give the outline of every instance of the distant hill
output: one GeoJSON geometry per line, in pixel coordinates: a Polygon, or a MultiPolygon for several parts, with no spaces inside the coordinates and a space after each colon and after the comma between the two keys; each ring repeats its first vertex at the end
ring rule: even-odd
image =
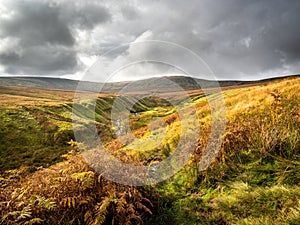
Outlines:
{"type": "MultiPolygon", "coordinates": [[[[248,84],[252,84],[266,82],[283,78],[275,78],[256,81],[219,81],[219,82],[207,80],[197,79],[189,77],[181,76],[171,76],[169,77],[163,77],[151,78],[143,80],[123,82],[107,83],[101,83],[85,81],[81,81],[80,84],[79,90],[84,91],[98,92],[101,89],[102,92],[109,93],[114,93],[119,91],[127,85],[131,85],[130,86],[129,90],[133,92],[140,91],[147,91],[166,92],[173,91],[173,87],[170,87],[168,82],[171,81],[177,84],[185,90],[192,90],[202,88],[212,88],[220,86],[223,87],[232,86],[236,86],[248,84]]],[[[48,89],[71,90],[76,90],[79,82],[78,80],[73,80],[60,78],[38,77],[0,77],[0,86],[18,86],[35,88],[48,89]]]]}
{"type": "MultiPolygon", "coordinates": [[[[75,90],[78,84],[78,80],[74,80],[59,78],[39,77],[0,77],[0,86],[14,86],[29,87],[34,88],[49,89],[70,90],[75,90]]],[[[86,86],[86,90],[91,90],[95,85],[96,87],[97,83],[89,82],[85,82],[87,87],[86,86]]]]}

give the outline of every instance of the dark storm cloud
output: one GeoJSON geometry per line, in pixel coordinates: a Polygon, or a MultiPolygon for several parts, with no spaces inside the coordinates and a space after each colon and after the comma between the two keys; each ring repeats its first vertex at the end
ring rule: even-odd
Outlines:
{"type": "MultiPolygon", "coordinates": [[[[82,70],[84,65],[90,65],[94,56],[103,54],[109,49],[128,42],[154,39],[174,42],[190,49],[203,58],[209,65],[220,79],[252,79],[300,72],[300,31],[299,27],[300,17],[300,0],[197,0],[183,1],[179,0],[149,1],[124,0],[124,1],[111,0],[109,1],[57,1],[54,5],[54,1],[15,1],[5,6],[11,13],[7,16],[0,15],[0,63],[4,69],[12,74],[28,73],[33,74],[51,74],[55,75],[73,73],[82,70]]],[[[101,58],[107,64],[119,65],[120,62],[127,63],[138,54],[143,54],[153,58],[161,54],[161,50],[156,48],[145,48],[136,52],[131,48],[124,47],[110,55],[101,58]]],[[[173,62],[185,60],[175,52],[169,57],[174,57],[173,62]]],[[[126,78],[130,78],[131,74],[125,74],[126,78]]],[[[159,68],[154,72],[159,74],[159,68]]]]}
{"type": "Polygon", "coordinates": [[[57,7],[51,7],[47,4],[43,4],[39,3],[32,4],[28,1],[29,2],[18,2],[13,5],[14,15],[11,19],[2,20],[2,24],[1,28],[2,32],[2,36],[7,36],[20,38],[21,44],[25,46],[32,45],[54,44],[72,46],[74,43],[74,39],[69,28],[67,23],[60,18],[60,9],[57,7]]]}
{"type": "Polygon", "coordinates": [[[106,22],[110,20],[111,16],[107,8],[106,8],[101,5],[101,1],[100,1],[94,0],[96,1],[78,1],[78,2],[74,4],[73,2],[68,2],[64,4],[61,4],[60,8],[61,12],[61,16],[69,25],[78,26],[78,28],[83,29],[93,29],[97,24],[101,23],[106,22]]]}
{"type": "MultiPolygon", "coordinates": [[[[132,5],[135,9],[135,18],[127,19],[123,14],[122,26],[112,24],[105,30],[110,36],[127,37],[119,40],[135,41],[136,37],[138,41],[145,40],[161,40],[174,42],[190,49],[200,56],[208,63],[219,79],[256,79],[300,72],[300,51],[299,47],[300,31],[299,27],[300,15],[300,1],[296,0],[202,0],[183,1],[175,0],[167,1],[143,1],[138,4],[134,1],[132,5]],[[136,36],[132,40],[131,35],[136,36]]],[[[137,52],[128,51],[119,56],[115,61],[119,62],[121,56],[124,62],[130,63],[133,54],[146,54],[151,58],[159,57],[165,49],[149,49],[145,47],[137,52]]],[[[173,57],[180,61],[184,60],[182,56],[174,52],[173,57]]],[[[113,42],[106,41],[104,45],[115,44],[115,38],[113,42]]],[[[125,77],[131,77],[130,73],[126,73],[125,77]]],[[[136,75],[131,76],[135,79],[136,75]]]]}
{"type": "Polygon", "coordinates": [[[84,30],[88,30],[92,29],[99,24],[107,21],[111,18],[107,9],[95,2],[84,3],[60,2],[56,4],[52,4],[46,1],[12,1],[5,5],[8,11],[12,14],[8,16],[3,15],[0,18],[0,38],[6,41],[5,50],[0,52],[0,62],[5,68],[6,72],[17,74],[56,74],[56,75],[76,72],[81,65],[77,58],[76,43],[76,29],[84,30]],[[9,41],[14,39],[14,43],[9,41]]]}
{"type": "Polygon", "coordinates": [[[299,73],[299,68],[300,52],[299,45],[300,31],[299,26],[300,16],[299,12],[300,8],[300,1],[294,0],[231,0],[225,1],[221,0],[204,0],[200,1],[190,1],[191,4],[181,1],[174,1],[164,2],[166,9],[169,5],[169,17],[158,17],[157,24],[152,30],[154,39],[161,39],[175,42],[187,47],[194,51],[198,54],[209,64],[219,77],[224,78],[239,78],[256,76],[260,73],[279,70],[286,67],[290,67],[290,72],[299,73]]]}

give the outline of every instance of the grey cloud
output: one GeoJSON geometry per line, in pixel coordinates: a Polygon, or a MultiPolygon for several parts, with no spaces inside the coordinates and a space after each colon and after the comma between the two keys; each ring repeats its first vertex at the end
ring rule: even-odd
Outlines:
{"type": "MultiPolygon", "coordinates": [[[[199,54],[212,68],[220,78],[241,78],[242,73],[245,77],[252,78],[265,71],[276,70],[276,71],[287,66],[285,65],[299,61],[300,51],[299,46],[300,30],[298,29],[300,18],[300,2],[295,0],[286,1],[284,0],[230,0],[226,1],[218,0],[213,1],[207,0],[200,1],[189,1],[190,5],[182,1],[164,1],[165,7],[171,6],[168,13],[168,17],[159,17],[153,20],[161,20],[162,22],[156,22],[157,26],[153,25],[153,38],[175,42],[187,47],[199,54]]],[[[295,73],[299,72],[300,68],[298,70],[290,71],[295,73]]],[[[159,11],[156,15],[160,15],[159,11]]]]}
{"type": "Polygon", "coordinates": [[[17,49],[15,44],[10,46],[9,40],[3,51],[0,48],[0,63],[4,66],[7,73],[20,74],[35,74],[39,75],[48,74],[53,74],[58,75],[62,74],[75,73],[82,66],[78,58],[76,48],[76,29],[85,30],[90,30],[99,24],[104,23],[110,20],[111,16],[106,8],[100,5],[97,1],[82,2],[76,3],[69,1],[61,1],[56,4],[52,4],[46,1],[20,1],[8,2],[5,6],[9,11],[13,12],[12,16],[6,17],[0,14],[0,39],[12,39],[17,40],[17,49]]]}
{"type": "Polygon", "coordinates": [[[35,3],[34,5],[27,3],[18,1],[12,6],[15,12],[14,18],[6,19],[2,19],[1,24],[1,30],[2,36],[19,37],[22,45],[30,45],[53,44],[57,44],[70,46],[74,44],[74,39],[68,26],[59,16],[60,12],[58,8],[49,7],[48,4],[35,3]]]}
{"type": "MultiPolygon", "coordinates": [[[[246,79],[261,78],[266,74],[282,75],[278,73],[300,73],[300,31],[299,27],[300,15],[300,0],[197,0],[183,1],[179,0],[151,1],[145,0],[141,1],[131,0],[119,1],[115,0],[105,1],[79,1],[75,3],[67,1],[60,1],[56,4],[52,5],[44,1],[30,1],[23,3],[12,3],[9,7],[17,13],[8,20],[3,18],[0,24],[1,38],[14,37],[11,47],[7,46],[0,54],[0,63],[10,71],[26,73],[43,74],[51,73],[56,74],[70,73],[78,71],[82,66],[78,58],[78,53],[88,55],[100,55],[112,48],[124,43],[132,42],[139,38],[147,31],[151,32],[151,39],[174,42],[190,49],[203,58],[211,66],[219,79],[246,79]],[[85,32],[89,34],[81,38],[79,32],[85,32]],[[37,64],[38,58],[45,61],[37,64]]],[[[121,57],[125,62],[131,59],[127,48],[121,48],[113,53],[102,58],[108,63],[112,62],[121,57]]],[[[160,49],[143,49],[143,54],[147,54],[150,58],[160,54],[160,49]]],[[[178,61],[183,60],[181,56],[175,53],[171,57],[178,61]]]]}
{"type": "Polygon", "coordinates": [[[71,2],[68,2],[60,5],[60,10],[62,11],[61,16],[65,19],[67,23],[76,27],[77,26],[81,29],[92,29],[97,25],[108,21],[111,19],[111,15],[108,10],[108,9],[101,5],[101,2],[95,1],[80,1],[75,4],[71,2]]]}
{"type": "Polygon", "coordinates": [[[50,48],[41,46],[38,47],[28,48],[24,52],[28,57],[14,53],[14,52],[6,55],[1,53],[0,57],[0,61],[5,63],[6,67],[6,72],[14,74],[32,74],[47,75],[55,73],[55,75],[62,75],[66,73],[66,71],[71,72],[76,72],[77,69],[79,69],[80,65],[76,57],[76,52],[67,49],[61,50],[63,49],[59,47],[55,48],[55,47],[50,48]]]}
{"type": "Polygon", "coordinates": [[[139,16],[139,14],[137,10],[132,6],[127,4],[128,5],[121,6],[120,9],[122,14],[125,19],[130,20],[134,20],[138,18],[139,16]]]}

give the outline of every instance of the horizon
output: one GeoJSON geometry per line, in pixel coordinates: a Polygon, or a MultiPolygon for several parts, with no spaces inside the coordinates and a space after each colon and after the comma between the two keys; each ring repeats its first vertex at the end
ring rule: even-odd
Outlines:
{"type": "Polygon", "coordinates": [[[15,76],[9,75],[0,75],[0,78],[21,78],[48,79],[59,79],[64,80],[77,81],[81,82],[81,81],[85,82],[98,83],[121,83],[132,82],[148,80],[158,78],[166,78],[170,77],[174,78],[175,77],[190,78],[198,80],[208,81],[217,82],[224,82],[229,81],[227,82],[233,81],[240,82],[238,81],[245,82],[252,82],[277,79],[282,79],[290,77],[300,76],[300,74],[294,74],[282,75],[270,77],[263,77],[265,78],[246,80],[248,79],[226,79],[222,80],[204,79],[190,76],[182,75],[178,74],[180,75],[168,75],[156,76],[138,79],[132,80],[113,81],[105,82],[89,80],[83,80],[60,76],[42,76],[22,75],[13,75],[15,76]]]}

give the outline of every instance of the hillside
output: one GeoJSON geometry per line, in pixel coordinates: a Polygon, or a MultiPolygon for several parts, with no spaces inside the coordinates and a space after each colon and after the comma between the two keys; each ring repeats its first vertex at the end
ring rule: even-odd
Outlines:
{"type": "MultiPolygon", "coordinates": [[[[300,224],[300,110],[300,78],[296,77],[272,80],[261,83],[224,83],[223,95],[225,99],[227,124],[221,149],[214,161],[206,171],[198,171],[199,163],[209,139],[211,124],[210,108],[206,98],[201,90],[188,90],[191,99],[187,99],[180,93],[164,93],[182,104],[187,120],[191,114],[190,108],[195,106],[201,130],[196,150],[187,165],[171,178],[159,184],[142,187],[136,187],[121,185],[108,180],[88,165],[80,153],[82,143],[75,142],[73,131],[72,110],[77,115],[91,115],[92,103],[89,99],[97,97],[95,112],[95,124],[99,135],[110,152],[126,163],[151,166],[172,154],[177,145],[182,121],[171,104],[161,99],[150,97],[142,99],[130,109],[130,126],[134,133],[135,139],[126,134],[116,135],[116,130],[111,123],[110,111],[116,95],[82,92],[85,101],[74,107],[73,102],[74,92],[66,89],[71,86],[64,84],[58,85],[43,78],[29,82],[31,88],[21,87],[13,87],[1,80],[5,87],[0,88],[0,224],[221,224],[300,224]],[[48,86],[49,90],[40,89],[39,85],[48,86]],[[154,140],[162,140],[158,147],[154,140]],[[51,90],[55,85],[55,89],[65,88],[63,90],[51,90]],[[160,124],[160,120],[164,121],[164,127],[160,124]]],[[[76,128],[86,133],[93,118],[86,116],[84,120],[80,120],[76,128]]],[[[191,89],[195,85],[181,78],[174,77],[191,89]]],[[[131,101],[128,94],[120,97],[124,104],[131,101]]],[[[143,81],[139,81],[139,87],[143,87],[143,81]]],[[[11,85],[18,86],[16,82],[11,85]]]]}
{"type": "MultiPolygon", "coordinates": [[[[80,82],[80,87],[76,86],[78,86],[79,81],[75,80],[66,79],[60,78],[38,77],[0,77],[0,86],[15,86],[32,88],[47,89],[70,90],[76,90],[77,88],[81,91],[87,91],[98,92],[100,91],[106,93],[115,93],[119,91],[127,85],[130,85],[131,91],[134,92],[146,91],[150,92],[154,91],[159,92],[169,92],[173,90],[168,89],[169,86],[165,79],[166,78],[170,81],[176,83],[185,90],[193,90],[201,88],[212,88],[220,86],[221,87],[235,86],[256,84],[260,83],[269,82],[280,78],[267,79],[263,80],[255,81],[219,81],[219,83],[212,81],[199,79],[181,76],[170,76],[170,77],[152,78],[141,80],[128,82],[124,82],[106,83],[107,84],[85,81],[80,82]]],[[[295,75],[296,78],[299,75],[295,75]]]]}

